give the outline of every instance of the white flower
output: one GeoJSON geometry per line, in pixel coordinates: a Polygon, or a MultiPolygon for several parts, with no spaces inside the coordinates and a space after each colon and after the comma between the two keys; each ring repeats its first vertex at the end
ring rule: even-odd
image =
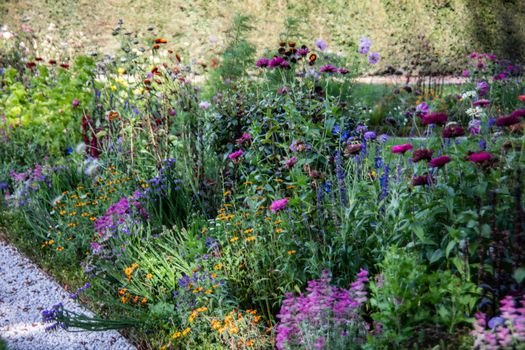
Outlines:
{"type": "Polygon", "coordinates": [[[81,154],[81,153],[85,153],[86,149],[86,145],[84,143],[80,143],[76,146],[75,151],[75,152],[81,154]]]}
{"type": "Polygon", "coordinates": [[[51,204],[54,206],[56,206],[59,202],[60,201],[62,200],[63,196],[64,195],[61,195],[57,197],[52,200],[51,204]]]}
{"type": "Polygon", "coordinates": [[[462,94],[461,98],[464,99],[468,99],[472,98],[472,99],[477,97],[477,92],[474,90],[470,91],[468,91],[462,94]]]}

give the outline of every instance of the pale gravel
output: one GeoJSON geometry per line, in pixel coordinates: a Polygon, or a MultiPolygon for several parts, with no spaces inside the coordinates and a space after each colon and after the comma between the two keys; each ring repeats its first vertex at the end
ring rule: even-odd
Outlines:
{"type": "Polygon", "coordinates": [[[10,350],[87,350],[131,350],[136,348],[116,331],[92,332],[68,332],[64,330],[53,332],[45,332],[45,327],[49,325],[42,322],[41,312],[60,302],[70,310],[77,312],[91,313],[75,301],[69,298],[69,294],[57,283],[13,247],[4,242],[0,241],[0,337],[7,341],[10,350]]]}

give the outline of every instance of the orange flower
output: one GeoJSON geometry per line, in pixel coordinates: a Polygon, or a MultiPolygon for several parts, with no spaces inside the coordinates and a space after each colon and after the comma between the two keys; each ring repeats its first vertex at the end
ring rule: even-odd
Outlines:
{"type": "Polygon", "coordinates": [[[167,39],[161,38],[156,38],[155,41],[156,44],[165,44],[167,43],[167,39]]]}

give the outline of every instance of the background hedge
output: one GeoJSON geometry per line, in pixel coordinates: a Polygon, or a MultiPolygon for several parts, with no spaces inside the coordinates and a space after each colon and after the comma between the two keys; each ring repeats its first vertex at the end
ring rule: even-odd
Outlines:
{"type": "Polygon", "coordinates": [[[212,57],[220,45],[236,11],[253,17],[253,29],[250,39],[260,50],[274,47],[283,33],[294,34],[307,43],[312,43],[318,37],[325,39],[334,51],[355,51],[355,42],[362,35],[369,36],[374,42],[373,50],[382,53],[383,60],[376,73],[399,70],[416,72],[422,69],[427,73],[456,73],[466,54],[472,51],[490,52],[515,62],[525,62],[525,1],[521,0],[317,0],[313,1],[267,0],[198,0],[194,1],[174,0],[118,0],[104,1],[82,0],[2,0],[0,4],[0,22],[17,28],[24,22],[37,31],[46,29],[50,22],[57,24],[58,30],[68,35],[77,31],[83,32],[89,49],[98,48],[102,51],[110,51],[119,47],[117,42],[111,35],[111,31],[121,17],[128,29],[145,32],[147,26],[154,25],[159,33],[171,40],[171,46],[193,57],[212,57]]]}

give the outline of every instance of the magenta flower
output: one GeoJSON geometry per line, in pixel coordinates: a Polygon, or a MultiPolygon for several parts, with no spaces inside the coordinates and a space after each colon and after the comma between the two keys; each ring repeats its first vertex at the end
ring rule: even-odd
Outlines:
{"type": "Polygon", "coordinates": [[[297,50],[297,55],[302,56],[308,56],[306,55],[310,52],[309,51],[308,47],[304,46],[297,50]]]}
{"type": "Polygon", "coordinates": [[[473,153],[471,154],[467,157],[468,161],[475,163],[482,163],[492,159],[492,155],[490,153],[486,152],[479,152],[477,153],[473,153]]]}
{"type": "Polygon", "coordinates": [[[242,157],[244,153],[242,149],[238,150],[229,154],[228,157],[231,160],[237,160],[241,157],[242,157]]]}
{"type": "Polygon", "coordinates": [[[444,155],[444,156],[437,157],[430,160],[429,165],[430,167],[435,168],[440,168],[451,161],[451,158],[448,156],[444,155]]]}
{"type": "Polygon", "coordinates": [[[286,62],[282,57],[278,56],[277,56],[273,58],[268,62],[268,67],[272,68],[276,68],[281,66],[284,62],[286,62]]]}
{"type": "Polygon", "coordinates": [[[261,58],[256,61],[256,66],[260,68],[264,68],[269,66],[270,60],[268,58],[264,57],[261,58]]]}
{"type": "Polygon", "coordinates": [[[462,73],[462,76],[465,77],[470,77],[471,73],[470,70],[466,69],[468,70],[464,70],[462,73]]]}
{"type": "Polygon", "coordinates": [[[434,124],[439,125],[443,125],[447,122],[448,118],[448,117],[445,113],[441,112],[432,112],[434,113],[429,113],[422,116],[422,124],[425,125],[434,124]]]}
{"type": "Polygon", "coordinates": [[[297,157],[293,156],[285,161],[285,166],[287,169],[291,169],[297,162],[297,157]]]}
{"type": "Polygon", "coordinates": [[[396,145],[392,147],[392,153],[399,154],[399,153],[403,154],[407,151],[413,149],[413,146],[410,144],[403,144],[401,145],[396,145]]]}
{"type": "Polygon", "coordinates": [[[78,99],[74,99],[72,102],[72,106],[73,108],[77,108],[80,104],[80,101],[78,99]]]}
{"type": "Polygon", "coordinates": [[[288,203],[289,200],[286,198],[281,198],[283,199],[276,200],[272,202],[270,206],[270,210],[273,212],[276,212],[284,209],[288,203]]]}
{"type": "Polygon", "coordinates": [[[349,70],[345,68],[339,68],[337,69],[338,73],[339,73],[343,75],[345,75],[349,73],[349,70]]]}
{"type": "Polygon", "coordinates": [[[236,141],[237,144],[241,144],[247,141],[250,141],[252,137],[249,133],[243,133],[241,137],[236,140],[236,141]]]}
{"type": "Polygon", "coordinates": [[[320,67],[319,72],[322,73],[333,73],[337,72],[338,69],[334,66],[329,64],[330,65],[327,65],[320,67]]]}

